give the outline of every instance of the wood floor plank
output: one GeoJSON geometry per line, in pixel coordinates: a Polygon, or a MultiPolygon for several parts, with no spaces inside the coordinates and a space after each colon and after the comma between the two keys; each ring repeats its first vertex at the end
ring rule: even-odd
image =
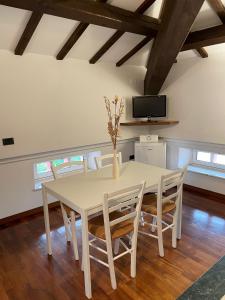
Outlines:
{"type": "MultiPolygon", "coordinates": [[[[176,250],[171,247],[171,232],[164,232],[165,258],[158,257],[158,248],[156,240],[140,235],[138,239],[137,266],[137,275],[135,279],[130,277],[130,260],[128,255],[115,262],[115,267],[118,286],[118,290],[112,290],[108,270],[95,262],[91,262],[93,300],[131,300],[135,299],[142,300],[174,300],[189,286],[214,264],[221,257],[225,254],[225,204],[206,199],[199,195],[184,191],[183,227],[182,238],[178,243],[176,250]]],[[[55,208],[50,213],[52,227],[53,255],[50,259],[46,254],[46,242],[43,218],[40,214],[31,218],[27,217],[19,222],[0,230],[0,300],[78,300],[85,299],[83,273],[80,268],[80,263],[74,260],[72,247],[65,240],[63,223],[60,210],[55,208]]],[[[81,238],[80,221],[78,221],[78,233],[79,251],[81,255],[81,238]]]]}

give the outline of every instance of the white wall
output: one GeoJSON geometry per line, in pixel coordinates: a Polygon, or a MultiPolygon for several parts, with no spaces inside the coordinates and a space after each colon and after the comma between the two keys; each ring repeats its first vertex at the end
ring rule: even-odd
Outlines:
{"type": "Polygon", "coordinates": [[[156,132],[166,137],[208,142],[212,143],[225,144],[225,98],[224,94],[225,88],[225,55],[221,53],[211,55],[204,60],[198,57],[187,59],[180,59],[176,65],[175,63],[161,91],[168,95],[169,106],[168,111],[170,119],[180,120],[178,125],[152,129],[152,132],[156,132]]]}
{"type": "MultiPolygon", "coordinates": [[[[77,148],[82,147],[88,149],[96,144],[104,143],[100,146],[94,146],[106,153],[112,152],[110,144],[103,144],[110,141],[107,132],[107,116],[103,96],[111,97],[118,95],[125,98],[127,109],[123,118],[128,120],[131,115],[131,96],[141,94],[143,90],[143,80],[145,71],[144,67],[129,67],[117,68],[112,64],[101,64],[91,65],[86,61],[81,61],[73,59],[67,59],[63,61],[57,61],[54,57],[31,54],[26,54],[22,56],[16,56],[6,51],[0,51],[0,89],[1,93],[0,100],[1,107],[0,112],[0,140],[5,137],[14,137],[15,145],[3,147],[0,142],[0,219],[5,217],[28,210],[41,205],[41,192],[34,192],[33,165],[36,161],[50,160],[58,157],[57,150],[61,150],[60,155],[63,156],[63,152],[70,150],[72,154],[77,153],[77,148]],[[43,159],[42,153],[47,153],[43,159]]],[[[138,136],[142,132],[148,132],[143,128],[121,128],[121,140],[138,136]]],[[[123,153],[124,160],[128,160],[129,156],[134,153],[133,141],[123,143],[119,146],[123,153]]]]}
{"type": "MultiPolygon", "coordinates": [[[[225,98],[224,94],[225,88],[225,55],[222,53],[214,53],[204,60],[198,57],[182,59],[178,59],[178,63],[174,65],[161,91],[162,94],[167,94],[168,98],[168,118],[176,120],[179,120],[180,124],[173,126],[151,127],[151,132],[156,133],[164,137],[176,139],[176,143],[169,143],[167,149],[167,159],[168,167],[174,168],[178,168],[177,161],[179,147],[183,146],[183,140],[188,141],[186,146],[195,145],[196,149],[203,149],[211,151],[215,150],[225,154],[225,98]],[[191,141],[203,142],[201,145],[191,141]]],[[[185,182],[188,184],[220,193],[225,194],[225,189],[224,180],[217,178],[189,172],[185,182]]]]}
{"type": "MultiPolygon", "coordinates": [[[[225,154],[225,147],[220,144],[209,143],[203,142],[196,142],[178,139],[167,139],[167,168],[172,169],[176,169],[183,166],[184,164],[188,164],[192,158],[192,150],[196,149],[201,150],[212,152],[225,154]],[[184,149],[188,150],[181,163],[180,159],[180,149],[184,149]]],[[[189,171],[185,179],[185,183],[190,185],[218,193],[225,194],[225,187],[224,180],[225,179],[196,173],[189,171]]]]}
{"type": "MultiPolygon", "coordinates": [[[[15,146],[0,147],[0,219],[41,205],[41,197],[40,192],[33,192],[33,163],[41,161],[40,152],[71,149],[76,152],[76,147],[100,143],[109,141],[106,128],[106,113],[103,101],[103,95],[112,96],[117,94],[126,98],[127,112],[124,118],[129,119],[131,115],[131,95],[142,94],[145,69],[136,67],[126,67],[118,68],[110,64],[102,64],[90,65],[85,61],[68,60],[62,61],[56,61],[53,57],[34,55],[17,56],[5,51],[0,51],[0,78],[1,102],[0,117],[1,122],[0,131],[0,139],[4,137],[15,137],[15,146]],[[5,159],[36,153],[30,160],[28,156],[20,161],[6,163],[5,159]]],[[[180,120],[180,125],[164,127],[151,127],[150,131],[165,137],[221,144],[225,144],[225,101],[224,97],[225,75],[225,57],[218,55],[205,59],[195,58],[179,61],[173,68],[161,92],[168,95],[169,103],[169,118],[180,120]]],[[[187,183],[208,189],[218,191],[225,194],[223,181],[202,175],[194,174],[187,178],[187,183]]],[[[122,139],[133,137],[149,132],[148,128],[123,127],[121,131],[122,139]]],[[[126,161],[133,152],[133,142],[128,142],[122,150],[126,161]]],[[[177,150],[171,147],[168,153],[168,166],[175,167],[174,156],[177,150]]],[[[110,146],[102,146],[104,151],[108,154],[111,150],[110,146]]],[[[48,159],[54,159],[57,154],[47,155],[48,159]]]]}
{"type": "MultiPolygon", "coordinates": [[[[57,61],[54,57],[28,54],[21,56],[16,56],[6,51],[0,51],[0,80],[1,102],[0,117],[1,122],[0,131],[0,139],[4,137],[15,137],[15,145],[6,147],[0,147],[0,159],[33,153],[39,153],[43,151],[55,150],[99,143],[109,141],[106,127],[107,119],[103,96],[112,97],[116,94],[125,98],[128,105],[128,113],[132,95],[143,93],[143,80],[145,71],[143,67],[128,67],[117,68],[112,64],[101,64],[91,65],[86,61],[81,61],[73,59],[67,59],[63,61],[57,61]]],[[[122,130],[122,138],[136,137],[142,130],[133,128],[122,130]]]]}
{"type": "MultiPolygon", "coordinates": [[[[86,152],[100,151],[104,154],[112,153],[111,147],[111,143],[104,143],[87,147],[78,147],[65,152],[66,151],[53,151],[50,153],[46,153],[22,157],[24,158],[6,160],[0,164],[0,219],[37,207],[42,205],[41,191],[34,191],[34,180],[33,167],[37,162],[50,161],[54,159],[68,157],[83,154],[86,152]]],[[[134,139],[129,139],[124,141],[120,141],[118,145],[118,151],[122,151],[122,158],[124,162],[129,160],[129,156],[134,154],[134,139]]],[[[54,201],[54,198],[49,200],[54,201]]]]}

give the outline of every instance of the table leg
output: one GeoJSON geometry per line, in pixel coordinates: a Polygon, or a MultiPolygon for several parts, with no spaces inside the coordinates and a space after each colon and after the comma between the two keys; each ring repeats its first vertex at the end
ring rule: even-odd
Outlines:
{"type": "Polygon", "coordinates": [[[88,217],[86,212],[82,212],[81,214],[82,222],[82,258],[84,274],[85,287],[85,291],[86,297],[90,299],[92,297],[91,282],[90,264],[89,249],[88,227],[88,217]]]}
{"type": "Polygon", "coordinates": [[[177,223],[177,239],[181,239],[182,223],[182,206],[183,194],[183,190],[182,190],[180,202],[178,214],[177,223]]]}
{"type": "Polygon", "coordinates": [[[48,205],[47,192],[45,187],[43,185],[42,188],[42,194],[43,202],[44,216],[45,228],[46,234],[47,246],[47,250],[49,255],[52,255],[51,238],[50,230],[49,215],[48,205]]]}

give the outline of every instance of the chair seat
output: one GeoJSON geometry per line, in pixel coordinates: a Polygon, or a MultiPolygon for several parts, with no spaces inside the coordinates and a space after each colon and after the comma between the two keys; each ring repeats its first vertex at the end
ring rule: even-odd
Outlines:
{"type": "MultiPolygon", "coordinates": [[[[143,199],[142,206],[141,210],[147,213],[149,213],[153,215],[157,215],[157,195],[155,194],[146,194],[148,195],[144,195],[143,199]]],[[[176,208],[176,204],[174,201],[170,200],[163,202],[162,207],[162,213],[164,214],[168,213],[172,211],[176,208]]]]}
{"type": "MultiPolygon", "coordinates": [[[[104,240],[106,239],[105,234],[104,220],[103,215],[99,215],[99,216],[93,218],[89,220],[88,228],[90,233],[99,238],[104,240]]],[[[133,220],[126,220],[111,227],[111,235],[112,239],[117,239],[128,234],[134,230],[133,224],[133,220]]],[[[114,211],[116,212],[113,212],[109,215],[110,221],[121,217],[125,214],[119,211],[114,211]]]]}

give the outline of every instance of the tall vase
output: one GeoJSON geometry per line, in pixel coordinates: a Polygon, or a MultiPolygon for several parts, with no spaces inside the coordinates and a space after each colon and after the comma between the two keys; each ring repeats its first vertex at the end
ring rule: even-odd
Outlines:
{"type": "Polygon", "coordinates": [[[113,154],[113,164],[112,168],[113,172],[113,177],[114,179],[118,179],[120,174],[119,175],[120,171],[119,162],[118,163],[117,153],[116,149],[114,149],[113,154]]]}

